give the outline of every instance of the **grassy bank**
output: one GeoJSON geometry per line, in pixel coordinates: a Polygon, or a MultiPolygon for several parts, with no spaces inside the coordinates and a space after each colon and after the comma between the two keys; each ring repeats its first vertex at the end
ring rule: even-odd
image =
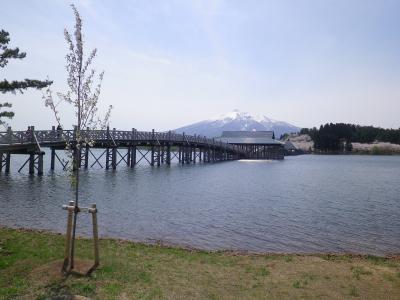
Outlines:
{"type": "MultiPolygon", "coordinates": [[[[64,279],[59,272],[65,238],[61,235],[40,232],[0,228],[0,299],[46,299],[52,296],[77,294],[96,299],[290,299],[302,298],[313,299],[400,299],[400,258],[381,258],[369,256],[364,257],[343,255],[250,255],[225,252],[210,253],[202,251],[194,251],[106,239],[101,241],[101,266],[90,278],[71,276],[64,279]]],[[[91,242],[82,238],[78,243],[78,257],[88,260],[91,256],[91,242]]]]}

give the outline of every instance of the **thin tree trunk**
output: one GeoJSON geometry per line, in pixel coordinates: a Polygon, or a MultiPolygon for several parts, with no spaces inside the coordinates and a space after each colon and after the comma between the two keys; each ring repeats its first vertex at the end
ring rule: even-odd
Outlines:
{"type": "Polygon", "coordinates": [[[79,71],[77,92],[78,112],[78,122],[76,136],[76,141],[75,152],[76,150],[75,159],[75,173],[76,171],[75,180],[75,199],[74,218],[72,239],[71,254],[71,269],[75,268],[74,267],[74,260],[76,228],[77,218],[79,211],[79,168],[81,141],[80,131],[81,129],[81,112],[82,107],[81,100],[81,92],[82,72],[82,68],[83,54],[81,51],[79,54],[79,71]]]}

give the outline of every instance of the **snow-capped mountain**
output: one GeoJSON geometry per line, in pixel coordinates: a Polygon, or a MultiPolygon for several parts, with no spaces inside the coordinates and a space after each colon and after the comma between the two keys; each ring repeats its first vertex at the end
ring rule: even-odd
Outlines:
{"type": "Polygon", "coordinates": [[[184,132],[187,134],[191,135],[195,134],[202,135],[209,137],[217,137],[221,136],[222,132],[231,130],[238,131],[255,131],[270,130],[274,131],[276,138],[279,138],[281,134],[298,132],[300,128],[286,122],[273,120],[263,115],[257,115],[253,116],[248,113],[235,110],[217,118],[203,121],[175,129],[174,131],[178,133],[184,132]]]}

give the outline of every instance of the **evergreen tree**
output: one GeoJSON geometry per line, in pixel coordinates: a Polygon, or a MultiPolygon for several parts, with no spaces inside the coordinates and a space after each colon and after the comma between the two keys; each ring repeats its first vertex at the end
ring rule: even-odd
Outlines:
{"type": "MultiPolygon", "coordinates": [[[[14,81],[16,80],[10,82],[5,79],[0,82],[0,92],[4,94],[10,92],[14,94],[17,92],[23,93],[23,91],[29,88],[33,88],[40,89],[44,88],[52,84],[52,81],[47,80],[43,81],[30,79],[26,79],[22,81],[14,81]]],[[[20,52],[19,48],[8,48],[8,43],[10,42],[9,33],[2,29],[0,32],[0,68],[4,68],[8,63],[9,59],[22,59],[26,57],[26,52],[20,52]]],[[[3,102],[5,103],[0,103],[0,126],[5,124],[4,118],[10,119],[14,116],[14,112],[7,110],[2,111],[2,108],[11,108],[12,104],[8,102],[3,102]]]]}
{"type": "Polygon", "coordinates": [[[325,125],[321,125],[319,129],[316,128],[310,129],[303,128],[300,132],[304,134],[308,133],[313,141],[315,149],[325,151],[345,151],[349,152],[352,151],[352,142],[367,143],[371,143],[375,141],[387,142],[400,144],[400,129],[387,129],[370,126],[364,126],[340,123],[333,124],[331,123],[325,125]]]}

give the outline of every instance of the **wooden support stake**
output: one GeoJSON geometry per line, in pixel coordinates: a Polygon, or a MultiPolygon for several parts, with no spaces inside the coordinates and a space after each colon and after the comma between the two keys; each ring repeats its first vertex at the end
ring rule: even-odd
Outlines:
{"type": "Polygon", "coordinates": [[[71,253],[71,239],[72,225],[73,215],[74,201],[69,201],[69,208],[67,208],[68,213],[67,222],[66,241],[65,252],[65,256],[62,269],[62,272],[67,273],[69,270],[70,259],[71,253]],[[71,208],[73,209],[68,209],[71,208]]]}
{"type": "Polygon", "coordinates": [[[92,218],[93,231],[94,247],[94,251],[95,261],[94,265],[91,270],[93,270],[98,266],[100,261],[99,256],[99,248],[98,233],[97,214],[97,209],[96,204],[92,204],[91,208],[92,218]]]}

